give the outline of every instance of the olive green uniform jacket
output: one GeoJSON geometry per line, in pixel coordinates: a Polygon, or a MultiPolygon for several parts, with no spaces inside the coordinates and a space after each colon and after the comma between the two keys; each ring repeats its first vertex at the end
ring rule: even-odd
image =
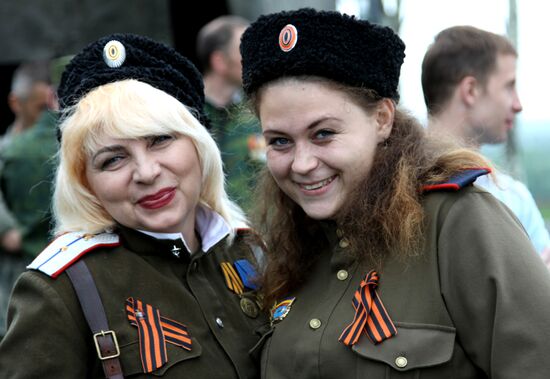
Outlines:
{"type": "MultiPolygon", "coordinates": [[[[136,378],[156,377],[177,378],[256,378],[259,374],[257,363],[248,352],[258,342],[259,334],[256,330],[266,324],[261,315],[254,318],[247,316],[240,307],[241,297],[228,289],[220,266],[221,262],[232,262],[243,258],[252,263],[254,258],[250,247],[239,233],[230,248],[225,237],[206,250],[189,255],[182,240],[159,240],[137,231],[121,228],[119,232],[121,245],[113,248],[100,247],[82,257],[93,276],[105,309],[110,329],[115,330],[120,348],[120,359],[125,377],[136,378]],[[169,343],[166,344],[168,360],[166,364],[150,374],[144,374],[140,357],[137,328],[129,323],[125,308],[125,302],[130,296],[158,309],[161,316],[177,321],[187,326],[193,344],[190,351],[169,343]]],[[[18,280],[11,300],[8,317],[9,329],[0,346],[0,375],[1,379],[58,378],[68,379],[104,378],[90,331],[67,274],[63,272],[55,279],[37,271],[28,271],[18,280]]],[[[243,295],[255,301],[255,295],[249,291],[243,295]]]]}
{"type": "Polygon", "coordinates": [[[338,341],[340,336],[356,314],[351,302],[360,282],[373,267],[360,267],[345,254],[347,244],[344,236],[339,237],[334,227],[326,231],[331,247],[322,252],[305,285],[290,295],[296,298],[286,317],[274,325],[272,332],[263,336],[262,377],[270,379],[289,378],[447,379],[504,378],[514,379],[523,378],[537,379],[550,378],[550,275],[512,213],[489,194],[474,187],[469,187],[455,193],[436,192],[425,196],[427,234],[422,257],[408,259],[406,263],[388,259],[379,272],[380,279],[377,291],[390,317],[397,328],[397,335],[375,346],[364,333],[352,348],[338,341]]]}

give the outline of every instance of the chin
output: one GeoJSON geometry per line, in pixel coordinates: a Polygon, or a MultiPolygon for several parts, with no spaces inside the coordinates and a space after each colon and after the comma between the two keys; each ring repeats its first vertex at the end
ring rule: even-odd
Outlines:
{"type": "Polygon", "coordinates": [[[302,207],[302,208],[306,214],[306,215],[312,219],[320,221],[334,218],[335,212],[330,210],[309,209],[305,208],[302,207]]]}
{"type": "Polygon", "coordinates": [[[154,223],[148,222],[146,229],[147,230],[158,233],[177,233],[181,232],[181,224],[173,220],[162,220],[154,223]]]}

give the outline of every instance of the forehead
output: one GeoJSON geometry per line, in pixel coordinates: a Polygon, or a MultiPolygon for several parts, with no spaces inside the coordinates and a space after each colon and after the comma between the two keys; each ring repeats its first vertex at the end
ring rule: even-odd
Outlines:
{"type": "Polygon", "coordinates": [[[287,131],[295,131],[312,124],[321,119],[329,119],[336,118],[341,119],[350,117],[359,106],[351,99],[350,95],[343,91],[332,87],[328,83],[296,79],[286,79],[270,83],[261,89],[258,104],[258,112],[262,127],[265,133],[269,130],[287,131]]]}
{"type": "Polygon", "coordinates": [[[244,32],[247,28],[243,26],[236,26],[232,31],[232,36],[227,46],[227,49],[236,54],[238,53],[240,56],[240,49],[239,51],[241,37],[244,32]]]}
{"type": "Polygon", "coordinates": [[[38,82],[33,85],[29,95],[29,99],[32,100],[45,100],[49,95],[51,91],[51,87],[46,83],[40,82],[38,82]]]}
{"type": "MultiPolygon", "coordinates": [[[[261,118],[265,109],[280,108],[282,112],[272,115],[277,116],[284,117],[293,112],[297,107],[301,107],[305,104],[312,105],[322,101],[326,98],[333,98],[331,93],[333,90],[329,89],[325,84],[292,78],[272,82],[264,86],[261,90],[258,103],[261,118]]],[[[306,112],[312,108],[304,108],[303,111],[306,112]]],[[[326,105],[330,107],[332,102],[326,105]]],[[[333,94],[336,96],[339,94],[333,94]]]]}
{"type": "Polygon", "coordinates": [[[496,62],[495,69],[491,77],[498,78],[506,79],[511,78],[515,78],[516,73],[516,69],[517,57],[511,54],[498,54],[496,62]]]}
{"type": "Polygon", "coordinates": [[[233,41],[237,41],[237,43],[240,43],[240,40],[242,35],[246,29],[246,27],[244,26],[237,26],[233,29],[232,34],[233,41]]]}
{"type": "MultiPolygon", "coordinates": [[[[304,78],[291,77],[280,79],[269,83],[261,88],[258,99],[259,110],[267,103],[271,105],[289,106],[294,104],[315,103],[322,103],[326,109],[336,106],[340,106],[343,101],[348,102],[352,100],[348,93],[335,87],[329,83],[322,80],[316,80],[313,78],[304,78]]],[[[309,110],[304,107],[303,111],[309,110]]]]}

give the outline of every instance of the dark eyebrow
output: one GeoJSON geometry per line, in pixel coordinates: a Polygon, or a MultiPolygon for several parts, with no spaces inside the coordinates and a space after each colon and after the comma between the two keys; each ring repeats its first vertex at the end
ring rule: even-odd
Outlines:
{"type": "MultiPolygon", "coordinates": [[[[322,116],[317,119],[313,121],[307,126],[307,130],[310,130],[316,127],[320,124],[326,121],[333,120],[341,120],[337,117],[331,116],[322,116]]],[[[285,134],[275,129],[268,129],[264,132],[272,133],[278,134],[277,133],[285,134]]]]}
{"type": "Polygon", "coordinates": [[[340,120],[339,118],[331,116],[323,116],[318,119],[314,121],[308,125],[307,130],[312,129],[319,125],[320,124],[326,121],[333,120],[340,120]]]}

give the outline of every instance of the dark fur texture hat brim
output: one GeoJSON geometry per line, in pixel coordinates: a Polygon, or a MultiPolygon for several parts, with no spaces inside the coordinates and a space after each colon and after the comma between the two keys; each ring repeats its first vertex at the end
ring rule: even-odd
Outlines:
{"type": "Polygon", "coordinates": [[[191,62],[172,48],[143,36],[131,34],[112,34],[96,41],[87,46],[71,60],[63,73],[58,90],[60,105],[62,109],[74,105],[89,92],[95,88],[106,84],[127,79],[134,79],[148,84],[171,95],[185,105],[195,110],[198,118],[203,124],[207,125],[207,119],[204,113],[204,88],[201,74],[191,62]],[[123,58],[113,64],[104,57],[104,48],[111,41],[118,41],[122,46],[123,58]]]}
{"type": "Polygon", "coordinates": [[[243,86],[246,93],[250,95],[266,83],[281,77],[307,75],[321,76],[352,86],[373,89],[381,96],[397,100],[400,69],[405,57],[405,45],[398,35],[389,28],[335,12],[305,8],[295,11],[283,12],[262,16],[247,29],[242,37],[241,50],[243,69],[243,86]],[[283,31],[286,25],[291,25],[290,31],[283,31]]]}

